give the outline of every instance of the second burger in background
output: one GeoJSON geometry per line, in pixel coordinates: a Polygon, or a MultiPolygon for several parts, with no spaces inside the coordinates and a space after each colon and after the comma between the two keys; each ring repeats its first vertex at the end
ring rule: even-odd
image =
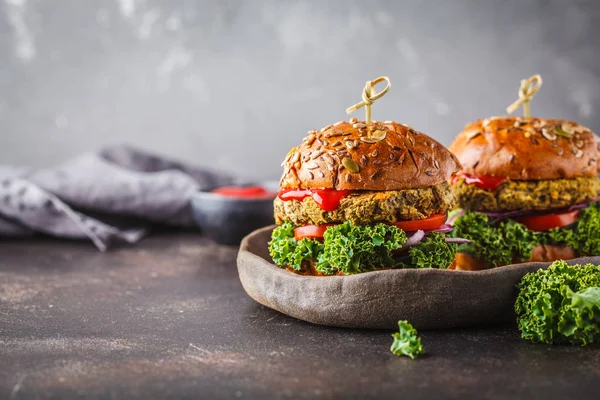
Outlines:
{"type": "Polygon", "coordinates": [[[492,117],[468,124],[449,147],[463,165],[463,170],[452,179],[452,187],[460,206],[466,213],[456,219],[454,234],[473,241],[460,247],[454,268],[475,270],[528,261],[551,261],[589,255],[600,255],[600,204],[596,203],[600,194],[600,182],[597,177],[600,154],[598,138],[590,129],[570,121],[524,117],[492,117]]]}

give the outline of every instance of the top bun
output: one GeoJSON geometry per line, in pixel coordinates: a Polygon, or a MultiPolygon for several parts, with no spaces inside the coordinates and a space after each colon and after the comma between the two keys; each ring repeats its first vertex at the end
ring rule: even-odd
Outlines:
{"type": "Polygon", "coordinates": [[[536,180],[569,179],[581,177],[592,177],[597,175],[600,167],[600,146],[597,136],[589,129],[570,121],[534,118],[514,117],[492,117],[468,124],[449,147],[464,167],[463,171],[472,175],[505,177],[514,180],[536,180]]]}
{"type": "Polygon", "coordinates": [[[319,131],[311,131],[301,144],[289,152],[283,164],[284,170],[280,183],[281,189],[298,188],[328,188],[342,190],[399,190],[434,186],[447,180],[462,167],[456,159],[446,148],[430,137],[407,126],[390,121],[382,122],[372,121],[368,128],[366,124],[353,118],[350,122],[342,121],[324,128],[319,131]]]}

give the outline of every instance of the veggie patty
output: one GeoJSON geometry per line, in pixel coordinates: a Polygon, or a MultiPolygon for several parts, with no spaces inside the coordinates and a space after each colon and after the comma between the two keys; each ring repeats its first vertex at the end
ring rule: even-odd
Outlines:
{"type": "Polygon", "coordinates": [[[452,189],[458,200],[460,207],[468,210],[492,212],[518,210],[541,210],[568,207],[574,204],[600,196],[600,180],[596,177],[580,177],[573,179],[565,179],[530,181],[508,180],[500,185],[495,191],[484,190],[474,185],[467,184],[461,179],[452,185],[452,189]]]}
{"type": "Polygon", "coordinates": [[[378,222],[395,222],[399,220],[416,220],[426,218],[433,214],[445,213],[455,207],[455,199],[449,184],[445,182],[428,188],[391,191],[357,191],[342,199],[337,209],[333,211],[325,211],[316,203],[312,197],[306,197],[303,201],[292,200],[286,201],[276,198],[274,204],[275,219],[278,224],[291,220],[295,225],[303,225],[307,224],[316,225],[349,221],[356,225],[378,222]]]}

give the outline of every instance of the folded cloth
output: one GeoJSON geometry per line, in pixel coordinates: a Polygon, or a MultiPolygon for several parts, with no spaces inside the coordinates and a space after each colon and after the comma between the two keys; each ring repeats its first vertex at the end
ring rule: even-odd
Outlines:
{"type": "Polygon", "coordinates": [[[35,170],[0,165],[0,236],[28,236],[38,232],[59,237],[91,240],[101,252],[115,243],[135,243],[147,234],[153,224],[163,224],[179,227],[193,227],[194,223],[189,201],[191,195],[195,190],[238,183],[233,177],[227,174],[182,164],[126,146],[105,148],[97,153],[85,153],[54,168],[35,170]]]}

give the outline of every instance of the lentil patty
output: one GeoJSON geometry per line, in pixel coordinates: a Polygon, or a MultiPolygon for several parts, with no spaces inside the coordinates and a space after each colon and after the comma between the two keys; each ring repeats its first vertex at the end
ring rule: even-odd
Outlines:
{"type": "Polygon", "coordinates": [[[458,200],[460,207],[470,210],[492,212],[518,210],[546,210],[546,209],[567,207],[580,202],[598,197],[600,193],[600,180],[596,177],[579,177],[581,178],[530,181],[508,180],[503,183],[494,191],[485,190],[471,184],[467,184],[460,180],[451,186],[458,200]]]}
{"type": "Polygon", "coordinates": [[[293,200],[286,201],[276,198],[274,204],[274,210],[276,222],[292,221],[295,225],[337,223],[351,221],[355,224],[363,224],[377,222],[394,222],[398,220],[410,220],[423,219],[433,214],[446,212],[455,207],[455,199],[448,183],[444,182],[437,185],[425,188],[393,191],[357,191],[342,199],[337,209],[333,211],[323,211],[311,196],[307,197],[301,201],[293,200]]]}

